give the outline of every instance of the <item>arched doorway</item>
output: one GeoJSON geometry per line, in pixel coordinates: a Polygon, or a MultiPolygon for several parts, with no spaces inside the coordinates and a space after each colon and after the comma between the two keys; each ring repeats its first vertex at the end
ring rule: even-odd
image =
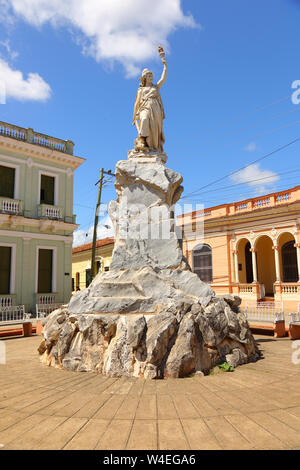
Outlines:
{"type": "Polygon", "coordinates": [[[297,256],[296,249],[294,246],[294,240],[285,243],[281,249],[282,271],[282,278],[283,282],[298,282],[298,275],[297,256]]]}
{"type": "Polygon", "coordinates": [[[245,246],[245,254],[246,272],[246,282],[248,283],[252,283],[253,281],[253,271],[252,258],[252,254],[250,251],[251,245],[249,241],[245,246]]]}
{"type": "Polygon", "coordinates": [[[242,237],[239,241],[237,245],[238,254],[238,258],[239,282],[243,284],[247,283],[252,283],[253,281],[252,255],[250,251],[251,245],[248,239],[242,237]]]}
{"type": "Polygon", "coordinates": [[[295,246],[294,248],[295,240],[294,235],[289,232],[282,232],[278,238],[277,243],[279,250],[280,277],[282,282],[298,282],[298,274],[297,251],[295,246]]]}
{"type": "Polygon", "coordinates": [[[264,236],[259,237],[255,245],[256,252],[257,258],[257,266],[258,282],[264,285],[265,293],[266,296],[274,296],[274,284],[276,280],[275,262],[273,246],[273,242],[271,238],[266,235],[262,235],[264,236]]]}
{"type": "Polygon", "coordinates": [[[199,276],[201,280],[208,283],[213,282],[212,263],[212,250],[210,246],[206,244],[202,245],[199,245],[193,249],[193,271],[199,276]]]}

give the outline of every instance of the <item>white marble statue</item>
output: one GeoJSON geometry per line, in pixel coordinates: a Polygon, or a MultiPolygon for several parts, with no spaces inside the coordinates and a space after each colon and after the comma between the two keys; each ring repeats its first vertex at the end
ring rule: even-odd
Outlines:
{"type": "Polygon", "coordinates": [[[160,79],[157,84],[153,84],[153,74],[149,69],[144,69],[140,78],[140,86],[138,90],[134,107],[133,120],[133,125],[136,125],[138,132],[138,137],[135,142],[135,149],[146,151],[152,150],[156,151],[163,152],[163,144],[165,140],[163,132],[163,120],[165,116],[162,102],[160,94],[160,89],[166,79],[167,73],[167,67],[164,50],[161,46],[158,46],[158,51],[163,64],[163,71],[160,79]]]}

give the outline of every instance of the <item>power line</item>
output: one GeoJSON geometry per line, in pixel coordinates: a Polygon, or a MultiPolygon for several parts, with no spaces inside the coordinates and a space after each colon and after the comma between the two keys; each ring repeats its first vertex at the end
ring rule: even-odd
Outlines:
{"type": "MultiPolygon", "coordinates": [[[[259,178],[257,178],[243,182],[225,186],[220,188],[213,189],[206,191],[200,193],[200,195],[206,194],[206,193],[218,191],[219,192],[223,190],[231,189],[231,188],[256,182],[260,181],[264,181],[269,179],[273,179],[277,176],[285,175],[299,171],[300,171],[300,168],[291,170],[279,173],[274,173],[273,175],[265,177],[259,178]]],[[[199,194],[194,194],[195,197],[199,194]]]]}
{"type": "Polygon", "coordinates": [[[230,192],[226,194],[219,195],[217,191],[218,197],[214,197],[213,194],[201,197],[201,195],[197,196],[197,199],[193,198],[186,199],[189,201],[201,203],[213,202],[222,200],[222,204],[225,200],[232,200],[234,199],[239,201],[243,199],[263,196],[270,192],[279,192],[287,190],[287,186],[299,186],[299,176],[295,177],[290,176],[290,177],[283,178],[281,182],[277,184],[275,190],[275,185],[269,188],[265,188],[264,193],[257,191],[257,188],[253,187],[245,188],[241,188],[240,187],[241,191],[238,190],[230,192]]]}
{"type": "Polygon", "coordinates": [[[295,182],[295,177],[291,177],[283,180],[280,185],[276,185],[276,189],[273,187],[266,189],[263,193],[255,191],[254,187],[252,188],[253,194],[250,187],[245,192],[245,187],[243,192],[235,192],[223,195],[216,198],[212,195],[207,198],[202,198],[192,199],[188,199],[188,201],[192,201],[194,203],[198,203],[207,205],[208,204],[216,204],[229,203],[233,201],[237,202],[240,201],[251,198],[263,197],[270,193],[274,192],[278,192],[287,191],[287,181],[294,180],[294,183],[290,183],[289,186],[299,186],[299,176],[295,182]],[[223,200],[220,203],[220,197],[223,200]]]}
{"type": "MultiPolygon", "coordinates": [[[[261,137],[272,134],[281,130],[281,129],[285,129],[297,124],[300,124],[300,120],[296,120],[286,124],[285,124],[279,127],[273,128],[271,130],[253,135],[249,136],[246,136],[248,141],[256,138],[261,137]]],[[[220,145],[218,144],[206,150],[199,154],[197,154],[197,157],[201,157],[203,155],[207,156],[207,154],[212,152],[217,148],[226,148],[231,147],[236,144],[240,142],[245,141],[246,137],[243,137],[238,139],[237,139],[228,143],[220,145]]]]}
{"type": "MultiPolygon", "coordinates": [[[[248,126],[241,128],[238,129],[228,133],[226,133],[220,136],[218,136],[218,139],[220,139],[227,136],[234,135],[239,133],[266,123],[284,116],[291,114],[300,110],[300,107],[294,107],[296,108],[277,115],[274,115],[266,119],[264,119],[248,126]]],[[[207,143],[214,141],[215,141],[215,138],[211,138],[201,143],[201,146],[203,146],[207,143]]]]}
{"type": "Polygon", "coordinates": [[[199,188],[185,196],[181,199],[187,198],[190,195],[192,195],[203,189],[219,182],[241,171],[246,168],[267,158],[281,151],[299,141],[300,141],[300,137],[297,138],[267,154],[266,154],[259,158],[246,165],[215,180],[199,188]]]}
{"type": "Polygon", "coordinates": [[[240,115],[235,118],[231,119],[211,128],[204,129],[204,130],[198,133],[191,136],[191,138],[194,138],[200,135],[226,126],[230,124],[238,121],[249,115],[254,114],[260,111],[268,108],[276,104],[278,104],[289,99],[290,99],[291,95],[290,94],[286,96],[277,100],[266,105],[263,105],[248,112],[240,115]]]}

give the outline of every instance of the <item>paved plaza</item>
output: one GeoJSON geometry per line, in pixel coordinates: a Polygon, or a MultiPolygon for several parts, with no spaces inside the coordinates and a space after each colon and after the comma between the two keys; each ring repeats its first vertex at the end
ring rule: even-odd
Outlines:
{"type": "Polygon", "coordinates": [[[72,372],[50,368],[40,363],[37,348],[42,337],[34,336],[29,338],[15,338],[5,340],[7,361],[5,365],[0,365],[0,445],[2,449],[113,449],[144,450],[227,449],[300,449],[300,365],[292,363],[292,353],[297,360],[297,350],[292,348],[292,341],[287,338],[275,339],[270,336],[255,336],[265,359],[239,367],[232,373],[226,372],[204,377],[197,376],[182,379],[148,380],[128,378],[108,378],[97,374],[72,372]]]}

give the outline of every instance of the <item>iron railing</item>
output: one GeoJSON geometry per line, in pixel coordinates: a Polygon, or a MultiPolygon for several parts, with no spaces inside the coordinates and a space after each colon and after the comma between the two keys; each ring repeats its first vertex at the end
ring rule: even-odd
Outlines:
{"type": "Polygon", "coordinates": [[[25,306],[23,305],[17,305],[19,306],[0,307],[0,325],[2,323],[22,321],[29,320],[27,319],[31,318],[31,314],[25,312],[25,306]]]}
{"type": "Polygon", "coordinates": [[[47,317],[51,312],[59,308],[64,304],[60,303],[53,303],[51,304],[36,304],[36,318],[38,319],[47,317]]]}
{"type": "Polygon", "coordinates": [[[284,306],[283,302],[277,302],[246,302],[245,307],[245,313],[248,321],[258,321],[274,323],[274,322],[284,320],[284,306]]]}

